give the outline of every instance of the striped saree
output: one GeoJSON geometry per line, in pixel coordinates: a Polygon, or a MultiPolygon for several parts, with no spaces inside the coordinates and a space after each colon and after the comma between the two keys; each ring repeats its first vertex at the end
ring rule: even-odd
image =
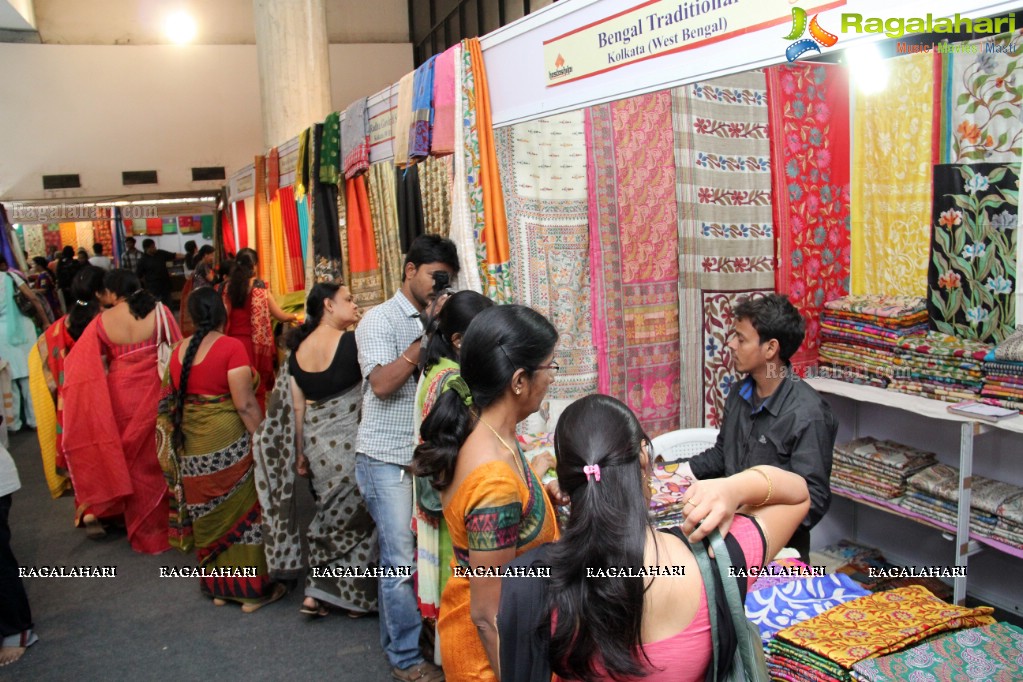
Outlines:
{"type": "Polygon", "coordinates": [[[250,438],[229,394],[212,396],[189,394],[185,401],[181,426],[185,444],[181,449],[173,447],[173,394],[161,401],[158,422],[158,456],[172,494],[169,538],[172,545],[184,552],[195,549],[200,567],[208,572],[229,569],[249,569],[244,576],[200,577],[200,589],[206,596],[252,604],[263,599],[270,587],[262,541],[262,515],[256,491],[250,438]]]}

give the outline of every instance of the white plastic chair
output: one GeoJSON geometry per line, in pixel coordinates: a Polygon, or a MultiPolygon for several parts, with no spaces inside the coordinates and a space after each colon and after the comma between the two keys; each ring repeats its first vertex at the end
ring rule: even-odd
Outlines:
{"type": "Polygon", "coordinates": [[[719,430],[711,428],[688,428],[665,433],[652,439],[653,448],[656,457],[667,462],[678,461],[684,461],[704,451],[715,444],[719,430]]]}

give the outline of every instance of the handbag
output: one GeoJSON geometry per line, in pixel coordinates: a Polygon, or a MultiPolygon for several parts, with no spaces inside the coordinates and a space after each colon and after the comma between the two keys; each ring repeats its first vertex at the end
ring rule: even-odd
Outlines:
{"type": "Polygon", "coordinates": [[[156,333],[157,355],[157,367],[158,375],[162,381],[166,378],[173,350],[168,329],[168,323],[166,319],[166,311],[163,304],[157,301],[156,306],[156,333]]]}
{"type": "Polygon", "coordinates": [[[771,678],[767,668],[762,642],[757,628],[746,616],[742,598],[734,577],[728,574],[732,564],[729,552],[719,531],[715,530],[702,542],[689,545],[701,570],[707,597],[708,609],[713,648],[713,662],[708,674],[708,680],[731,682],[768,682],[771,678]],[[727,630],[733,631],[736,642],[736,648],[729,668],[724,654],[722,639],[727,630]],[[718,623],[719,617],[727,617],[730,623],[718,623]],[[710,556],[707,550],[708,543],[715,556],[710,556]],[[711,604],[725,608],[711,608],[711,604]]]}
{"type": "Polygon", "coordinates": [[[22,315],[29,318],[38,326],[44,329],[48,326],[48,323],[44,324],[42,320],[39,320],[39,314],[32,300],[20,288],[24,281],[21,281],[8,271],[8,275],[11,279],[11,283],[14,288],[14,297],[15,303],[22,315]]]}

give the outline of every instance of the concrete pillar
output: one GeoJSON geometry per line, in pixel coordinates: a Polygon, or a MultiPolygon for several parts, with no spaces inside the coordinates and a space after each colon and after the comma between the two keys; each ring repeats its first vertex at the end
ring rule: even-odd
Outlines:
{"type": "Polygon", "coordinates": [[[253,0],[255,28],[260,84],[264,147],[268,149],[283,143],[314,123],[322,120],[332,111],[325,0],[253,0]]]}

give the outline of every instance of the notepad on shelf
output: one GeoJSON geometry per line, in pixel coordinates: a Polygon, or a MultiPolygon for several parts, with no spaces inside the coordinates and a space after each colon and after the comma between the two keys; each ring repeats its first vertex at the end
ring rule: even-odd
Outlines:
{"type": "Polygon", "coordinates": [[[948,411],[955,414],[974,418],[990,422],[997,422],[1003,419],[1018,416],[1020,410],[1005,408],[976,401],[964,401],[947,406],[948,411]]]}

